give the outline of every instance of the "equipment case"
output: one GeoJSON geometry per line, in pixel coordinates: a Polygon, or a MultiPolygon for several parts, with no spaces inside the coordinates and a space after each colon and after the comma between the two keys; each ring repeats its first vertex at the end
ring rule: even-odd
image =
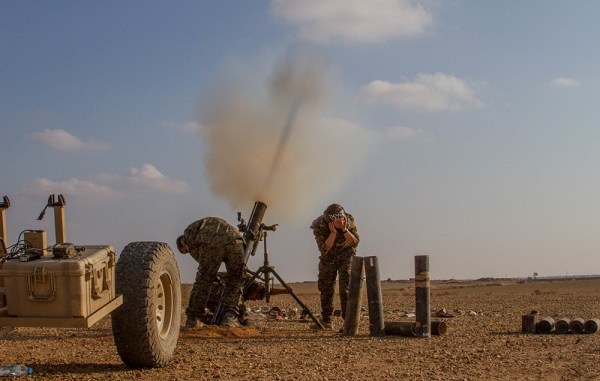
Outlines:
{"type": "Polygon", "coordinates": [[[123,302],[121,296],[115,299],[115,271],[116,255],[112,246],[83,246],[85,250],[79,251],[79,255],[73,258],[58,259],[50,255],[44,255],[40,259],[24,262],[16,260],[6,261],[0,268],[0,277],[3,281],[6,300],[6,306],[0,315],[0,325],[12,326],[11,321],[20,321],[14,326],[38,326],[42,324],[59,327],[89,327],[123,302]]]}

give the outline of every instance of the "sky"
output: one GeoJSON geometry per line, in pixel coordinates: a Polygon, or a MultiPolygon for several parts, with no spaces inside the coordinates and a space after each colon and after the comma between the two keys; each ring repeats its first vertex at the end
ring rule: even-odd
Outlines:
{"type": "MultiPolygon", "coordinates": [[[[24,229],[45,229],[50,245],[55,241],[52,213],[36,221],[50,194],[62,194],[66,201],[67,240],[79,244],[111,244],[119,253],[130,241],[166,241],[175,251],[183,283],[193,283],[197,265],[190,257],[176,252],[175,240],[191,222],[206,216],[219,216],[237,226],[238,211],[247,220],[257,200],[267,205],[263,223],[278,227],[266,237],[270,263],[287,282],[316,280],[319,255],[309,225],[330,203],[339,203],[355,218],[360,238],[357,255],[378,257],[381,279],[407,279],[414,276],[414,256],[428,254],[432,279],[600,274],[600,148],[600,68],[600,1],[351,0],[191,1],[1,1],[0,6],[0,196],[8,196],[12,205],[5,211],[8,243],[14,244],[24,229]]],[[[263,244],[249,262],[251,270],[263,264],[263,244]]]]}

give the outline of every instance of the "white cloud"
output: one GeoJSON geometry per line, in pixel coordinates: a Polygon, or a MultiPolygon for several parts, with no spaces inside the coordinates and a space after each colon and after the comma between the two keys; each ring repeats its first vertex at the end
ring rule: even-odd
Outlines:
{"type": "Polygon", "coordinates": [[[181,194],[191,192],[191,187],[186,182],[169,178],[161,173],[156,167],[150,164],[145,164],[140,168],[132,167],[129,171],[126,181],[135,188],[138,188],[167,193],[172,193],[181,194]]]}
{"type": "Polygon", "coordinates": [[[138,195],[140,191],[181,194],[191,192],[191,187],[186,182],[169,178],[163,174],[154,166],[150,164],[145,164],[140,168],[132,167],[126,175],[100,174],[83,179],[74,178],[64,181],[55,181],[45,178],[37,178],[33,185],[22,191],[23,193],[35,196],[54,194],[64,194],[66,198],[72,198],[90,201],[110,201],[126,197],[130,195],[138,195]]]}
{"type": "Polygon", "coordinates": [[[34,183],[35,184],[23,193],[35,195],[64,194],[67,201],[71,198],[90,201],[92,200],[99,201],[111,201],[123,197],[124,193],[114,189],[109,186],[96,183],[92,181],[73,178],[66,181],[53,181],[46,178],[37,178],[34,183]]]}
{"type": "Polygon", "coordinates": [[[399,126],[391,127],[386,131],[385,136],[387,139],[396,140],[408,140],[416,138],[424,133],[423,129],[418,129],[407,127],[399,126]]]}
{"type": "Polygon", "coordinates": [[[364,43],[376,43],[395,38],[410,38],[422,35],[432,22],[432,15],[423,8],[422,1],[404,0],[272,0],[270,8],[273,15],[299,26],[298,34],[300,38],[320,43],[325,43],[335,40],[364,43]]]}
{"type": "Polygon", "coordinates": [[[575,79],[563,77],[561,77],[554,79],[551,83],[551,85],[558,87],[567,88],[579,87],[580,83],[579,81],[575,79]]]}
{"type": "Polygon", "coordinates": [[[395,83],[379,80],[372,81],[361,90],[361,95],[366,102],[392,106],[401,109],[409,109],[429,112],[450,111],[459,111],[469,107],[481,107],[482,102],[476,99],[470,86],[464,81],[454,76],[438,72],[434,74],[419,74],[415,80],[411,82],[395,83]]]}
{"type": "Polygon", "coordinates": [[[30,135],[33,139],[38,141],[42,144],[51,148],[57,151],[66,152],[83,151],[87,150],[96,151],[108,150],[110,146],[106,144],[93,142],[85,142],[66,131],[62,129],[45,129],[42,131],[35,132],[30,135]]]}

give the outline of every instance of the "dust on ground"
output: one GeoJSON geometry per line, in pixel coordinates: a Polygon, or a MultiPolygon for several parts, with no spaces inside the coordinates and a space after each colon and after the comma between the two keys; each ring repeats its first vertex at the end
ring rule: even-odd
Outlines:
{"type": "MultiPolygon", "coordinates": [[[[341,318],[335,318],[333,330],[312,330],[310,319],[275,319],[257,312],[254,326],[245,328],[203,327],[181,332],[173,361],[167,367],[156,369],[129,369],[121,362],[113,342],[109,317],[89,329],[64,329],[18,328],[4,331],[0,340],[1,363],[25,363],[33,367],[34,373],[29,379],[59,380],[271,380],[505,380],[600,380],[600,334],[521,334],[521,316],[535,309],[542,316],[577,318],[600,318],[600,279],[546,281],[542,280],[482,279],[473,281],[450,280],[431,282],[431,306],[433,312],[444,309],[454,317],[431,317],[447,324],[446,334],[425,339],[396,336],[370,337],[368,312],[361,312],[358,335],[351,337],[341,335],[338,331],[342,324],[341,318]]],[[[385,321],[410,321],[415,302],[413,282],[409,280],[395,281],[390,280],[381,282],[385,321]]],[[[296,294],[316,315],[319,311],[319,296],[315,282],[291,283],[296,294]]],[[[289,295],[272,296],[270,303],[256,301],[248,304],[254,311],[264,311],[276,306],[283,310],[298,308],[296,301],[289,295]]],[[[364,287],[361,306],[368,306],[364,287]]],[[[182,287],[185,298],[189,293],[189,284],[182,287]]]]}
{"type": "Polygon", "coordinates": [[[200,339],[217,338],[246,338],[257,337],[261,335],[257,329],[253,327],[226,327],[211,325],[204,326],[182,331],[186,336],[200,339]]]}

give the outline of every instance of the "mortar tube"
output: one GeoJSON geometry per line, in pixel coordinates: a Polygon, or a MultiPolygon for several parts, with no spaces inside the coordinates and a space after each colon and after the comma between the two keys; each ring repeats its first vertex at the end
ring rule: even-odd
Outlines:
{"type": "Polygon", "coordinates": [[[244,263],[248,263],[249,256],[254,254],[253,251],[257,246],[257,244],[260,240],[259,234],[260,228],[267,206],[267,205],[259,201],[255,202],[255,203],[248,222],[245,229],[243,236],[244,244],[245,248],[244,253],[244,263]]]}

